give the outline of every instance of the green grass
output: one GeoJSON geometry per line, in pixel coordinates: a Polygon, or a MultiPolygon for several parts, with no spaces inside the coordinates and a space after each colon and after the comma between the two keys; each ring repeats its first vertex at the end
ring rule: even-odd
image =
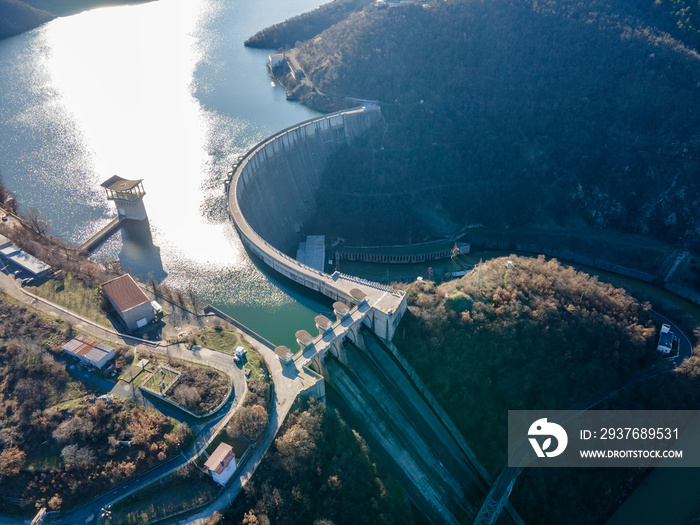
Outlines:
{"type": "Polygon", "coordinates": [[[207,327],[193,334],[193,340],[195,344],[208,348],[231,354],[233,354],[237,346],[243,346],[248,352],[253,348],[245,339],[242,335],[234,331],[225,329],[218,326],[215,327],[207,327]]]}
{"type": "Polygon", "coordinates": [[[219,326],[204,328],[193,335],[194,344],[231,354],[234,354],[235,350],[238,346],[243,346],[246,351],[246,356],[244,359],[244,368],[248,368],[257,378],[262,378],[262,373],[261,364],[262,358],[246,340],[242,335],[234,331],[225,329],[219,326]]]}
{"type": "Polygon", "coordinates": [[[254,350],[249,350],[246,354],[244,361],[244,368],[250,369],[252,374],[256,376],[259,379],[263,379],[262,372],[262,357],[254,350]]]}
{"type": "Polygon", "coordinates": [[[161,395],[179,378],[179,373],[174,372],[164,368],[160,367],[143,383],[142,387],[161,395]]]}
{"type": "Polygon", "coordinates": [[[112,326],[102,309],[101,287],[88,284],[71,274],[67,274],[63,280],[49,280],[39,286],[26,286],[27,291],[57,304],[86,318],[108,327],[112,326]]]}
{"type": "Polygon", "coordinates": [[[131,384],[143,371],[142,368],[132,364],[117,378],[131,384]]]}
{"type": "Polygon", "coordinates": [[[146,523],[196,506],[213,500],[220,490],[219,486],[207,475],[191,465],[180,469],[170,476],[134,494],[114,505],[112,509],[112,516],[111,523],[118,523],[128,525],[146,523]]]}

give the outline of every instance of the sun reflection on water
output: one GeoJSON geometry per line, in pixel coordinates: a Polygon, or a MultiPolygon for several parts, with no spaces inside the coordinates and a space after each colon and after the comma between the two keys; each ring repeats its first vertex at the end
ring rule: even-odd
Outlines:
{"type": "Polygon", "coordinates": [[[222,179],[235,158],[272,132],[309,117],[308,110],[285,102],[283,89],[268,87],[264,51],[246,49],[226,35],[233,26],[242,35],[313,7],[314,0],[295,0],[299,5],[277,0],[230,4],[219,0],[164,0],[132,6],[103,8],[55,20],[30,33],[0,44],[0,67],[6,75],[0,82],[0,155],[4,180],[25,205],[38,207],[53,223],[53,233],[79,244],[116,214],[99,184],[114,174],[144,181],[146,206],[155,250],[139,259],[141,253],[117,234],[93,255],[97,259],[132,261],[132,272],[143,278],[161,266],[165,284],[184,290],[193,288],[207,301],[230,307],[246,321],[257,324],[260,311],[284,314],[286,323],[299,324],[300,317],[314,319],[307,300],[274,283],[250,261],[228,217],[222,179]],[[248,16],[256,25],[254,30],[238,22],[248,16]]]}

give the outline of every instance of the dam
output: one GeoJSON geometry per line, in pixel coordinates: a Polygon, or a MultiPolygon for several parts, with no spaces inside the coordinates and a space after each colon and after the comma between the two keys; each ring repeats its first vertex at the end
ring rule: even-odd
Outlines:
{"type": "MultiPolygon", "coordinates": [[[[367,425],[367,431],[397,467],[410,497],[430,522],[455,524],[473,520],[492,481],[447,415],[423,394],[413,379],[415,372],[408,373],[388,349],[407,306],[405,293],[380,284],[338,272],[328,274],[303,264],[288,255],[307,234],[304,227],[316,212],[322,180],[334,155],[350,145],[374,126],[386,126],[380,108],[375,105],[366,105],[309,120],[278,132],[254,147],[235,164],[226,182],[229,212],[244,245],[267,265],[286,277],[334,300],[335,321],[319,314],[315,319],[318,335],[298,330],[295,337],[303,349],[292,357],[286,347],[277,347],[276,351],[286,375],[294,377],[304,373],[315,380],[303,391],[324,397],[326,381],[333,386],[353,414],[367,425]]],[[[505,523],[523,523],[509,505],[505,523]]]]}
{"type": "Polygon", "coordinates": [[[229,212],[245,246],[269,266],[281,274],[336,301],[352,305],[366,304],[366,308],[361,308],[364,323],[377,335],[387,341],[391,340],[406,308],[405,294],[380,284],[336,272],[331,275],[302,264],[286,254],[306,236],[304,225],[314,214],[317,207],[318,191],[325,172],[334,155],[350,145],[375,125],[385,125],[380,108],[374,104],[326,115],[303,122],[276,133],[254,147],[234,165],[227,182],[229,212]]]}

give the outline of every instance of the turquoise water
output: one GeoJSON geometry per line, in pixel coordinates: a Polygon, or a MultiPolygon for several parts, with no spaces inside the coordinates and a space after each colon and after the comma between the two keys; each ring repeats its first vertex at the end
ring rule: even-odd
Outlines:
{"type": "Polygon", "coordinates": [[[35,207],[51,221],[51,233],[77,244],[87,239],[116,214],[99,184],[114,174],[144,181],[146,206],[154,248],[133,235],[118,233],[93,256],[99,260],[120,260],[125,267],[145,280],[150,274],[175,289],[195,289],[204,301],[211,302],[275,343],[293,344],[296,329],[312,329],[314,315],[329,308],[277,279],[251,261],[228,218],[222,180],[235,158],[275,131],[313,116],[311,110],[285,100],[285,90],[272,82],[265,67],[269,51],[243,48],[242,42],[259,29],[317,7],[321,0],[257,0],[253,2],[227,2],[223,0],[161,0],[141,5],[103,8],[55,20],[33,31],[0,42],[0,168],[3,183],[16,194],[23,207],[35,207]]]}

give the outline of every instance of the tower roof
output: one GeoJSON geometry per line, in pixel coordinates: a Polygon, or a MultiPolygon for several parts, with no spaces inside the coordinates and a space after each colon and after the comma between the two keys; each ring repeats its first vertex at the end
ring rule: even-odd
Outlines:
{"type": "Polygon", "coordinates": [[[143,179],[134,180],[130,180],[114,175],[100,185],[107,190],[120,191],[129,191],[143,181],[143,179]]]}

